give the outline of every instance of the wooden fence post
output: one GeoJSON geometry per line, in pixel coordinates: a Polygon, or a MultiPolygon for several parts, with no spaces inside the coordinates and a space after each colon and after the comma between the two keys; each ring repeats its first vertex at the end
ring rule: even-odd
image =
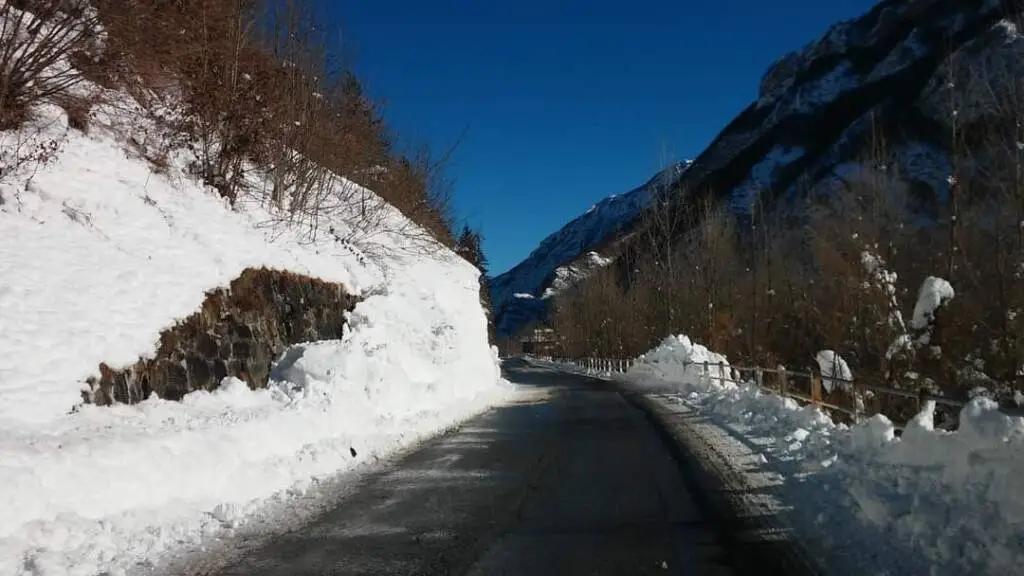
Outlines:
{"type": "Polygon", "coordinates": [[[762,368],[759,366],[755,368],[755,379],[757,386],[760,391],[764,391],[764,384],[763,373],[762,368]]]}
{"type": "Polygon", "coordinates": [[[822,387],[821,376],[812,368],[810,369],[811,379],[811,394],[812,402],[819,405],[822,401],[822,387]]]}
{"type": "Polygon", "coordinates": [[[860,399],[862,398],[861,389],[858,383],[854,382],[852,386],[853,392],[853,414],[854,424],[859,424],[861,419],[861,403],[860,399]]]}
{"type": "Polygon", "coordinates": [[[784,366],[778,373],[779,376],[780,392],[783,397],[788,397],[787,386],[787,375],[784,366]]]}

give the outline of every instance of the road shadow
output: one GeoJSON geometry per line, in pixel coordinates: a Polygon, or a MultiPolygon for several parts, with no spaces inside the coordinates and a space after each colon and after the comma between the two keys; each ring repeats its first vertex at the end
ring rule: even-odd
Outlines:
{"type": "Polygon", "coordinates": [[[340,504],[298,529],[280,535],[206,574],[237,575],[447,575],[464,574],[552,576],[567,574],[610,575],[723,575],[732,573],[714,530],[697,511],[672,459],[642,415],[607,382],[576,375],[564,375],[520,361],[506,361],[502,370],[515,382],[532,390],[515,403],[493,409],[397,460],[393,466],[364,477],[340,504]]]}
{"type": "Polygon", "coordinates": [[[521,437],[545,433],[537,419],[542,418],[546,402],[524,402],[496,409],[427,444],[398,461],[394,467],[363,477],[351,492],[351,496],[330,511],[300,529],[277,536],[269,545],[252,551],[229,566],[212,573],[227,575],[298,575],[305,574],[368,575],[451,574],[464,573],[471,562],[493,536],[492,532],[512,520],[538,456],[521,437]]]}

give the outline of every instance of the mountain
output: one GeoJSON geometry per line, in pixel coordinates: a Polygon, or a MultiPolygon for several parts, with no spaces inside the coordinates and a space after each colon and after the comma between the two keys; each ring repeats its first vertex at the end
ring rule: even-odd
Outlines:
{"type": "Polygon", "coordinates": [[[865,15],[833,25],[822,37],[777,61],[761,78],[759,98],[732,121],[697,159],[682,184],[687,189],[708,191],[744,213],[758,201],[771,202],[837,179],[863,160],[863,150],[873,136],[886,141],[887,161],[919,191],[941,197],[952,169],[948,151],[954,119],[961,131],[967,131],[995,107],[986,94],[1005,80],[1005,71],[1012,70],[1024,50],[1017,28],[1008,19],[1021,13],[1021,3],[986,0],[889,0],[881,2],[865,15]]]}
{"type": "Polygon", "coordinates": [[[508,271],[491,280],[491,292],[497,335],[510,337],[524,327],[545,317],[548,299],[585,278],[588,271],[607,264],[611,260],[599,253],[603,247],[611,245],[628,231],[629,225],[647,205],[653,191],[662,186],[675,184],[688,169],[690,162],[678,162],[661,171],[642,185],[624,194],[608,196],[548,237],[523,261],[508,271]]]}
{"type": "MultiPolygon", "coordinates": [[[[813,191],[841,192],[851,173],[866,164],[865,148],[884,142],[884,150],[869,161],[901,177],[924,210],[945,199],[954,170],[950,150],[955,138],[967,139],[984,132],[987,123],[1020,92],[1021,72],[1017,62],[1024,61],[1024,42],[1014,21],[1022,12],[1021,0],[884,0],[858,18],[838,22],[816,40],[776,61],[761,78],[758,99],[731,121],[685,171],[681,169],[671,185],[687,194],[687,202],[709,199],[743,216],[756,207],[796,202],[813,191]]],[[[536,294],[553,282],[557,268],[586,261],[599,243],[606,258],[621,253],[620,243],[635,231],[642,202],[635,198],[631,210],[608,210],[597,223],[587,219],[592,212],[617,201],[613,196],[548,238],[526,260],[495,280],[494,299],[500,334],[513,334],[531,320],[543,317],[544,301],[514,298],[514,293],[536,294]]],[[[643,187],[621,198],[643,196],[643,187]]]]}

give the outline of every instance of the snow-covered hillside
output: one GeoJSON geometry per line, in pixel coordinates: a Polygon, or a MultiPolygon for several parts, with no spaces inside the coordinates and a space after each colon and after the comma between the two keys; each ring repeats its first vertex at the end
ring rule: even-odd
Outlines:
{"type": "MultiPolygon", "coordinates": [[[[184,158],[174,158],[168,175],[158,175],[126,148],[125,115],[132,115],[131,102],[98,108],[88,136],[70,128],[60,108],[42,106],[30,128],[0,136],[35,143],[56,142],[60,151],[46,164],[3,176],[0,206],[0,575],[121,573],[139,563],[155,563],[173,550],[200,544],[204,538],[228,536],[272,502],[286,502],[313,489],[320,480],[382,456],[485,408],[508,393],[487,340],[487,321],[479,302],[478,270],[448,251],[412,250],[407,237],[380,229],[357,230],[343,214],[330,224],[338,236],[363,240],[353,244],[276,221],[272,214],[241,199],[236,210],[182,174],[184,158]],[[81,404],[83,383],[103,361],[116,368],[153,354],[159,333],[199,308],[206,291],[226,285],[247,267],[273,267],[341,283],[363,299],[350,315],[343,339],[296,346],[284,353],[266,390],[253,391],[238,380],[227,379],[216,392],[192,392],[181,403],[152,398],[135,405],[104,408],[81,404]]],[[[387,207],[386,223],[404,221],[396,211],[387,207]]],[[[355,185],[338,179],[339,194],[355,185]]]]}
{"type": "Polygon", "coordinates": [[[573,285],[586,276],[587,271],[598,265],[609,263],[595,249],[615,239],[623,232],[648,204],[652,190],[660,186],[671,185],[680,178],[689,166],[689,162],[679,162],[661,171],[640,187],[621,195],[612,195],[602,200],[544,240],[525,260],[510,270],[491,280],[491,293],[498,335],[512,336],[528,324],[544,317],[547,304],[542,301],[573,285]],[[533,299],[516,295],[533,294],[533,299]]]}

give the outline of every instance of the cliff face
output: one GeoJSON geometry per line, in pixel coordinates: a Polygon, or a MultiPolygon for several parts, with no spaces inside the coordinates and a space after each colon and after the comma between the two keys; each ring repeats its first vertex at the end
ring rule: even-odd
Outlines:
{"type": "Polygon", "coordinates": [[[1015,26],[1007,21],[1021,12],[1020,3],[985,0],[889,0],[880,3],[862,17],[833,25],[821,38],[780,59],[761,79],[759,99],[730,123],[697,159],[681,184],[693,190],[707,190],[742,213],[758,202],[769,203],[822,185],[862,159],[864,145],[873,134],[884,137],[890,158],[885,158],[910,183],[941,198],[951,169],[947,150],[954,117],[963,130],[992,110],[992,102],[980,94],[1012,90],[1009,70],[1021,53],[1021,42],[1015,26]]]}

